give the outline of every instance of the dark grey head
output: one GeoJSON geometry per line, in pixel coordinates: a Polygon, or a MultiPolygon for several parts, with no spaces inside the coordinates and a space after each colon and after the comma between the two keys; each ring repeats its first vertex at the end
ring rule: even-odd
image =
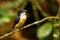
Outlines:
{"type": "Polygon", "coordinates": [[[17,14],[19,17],[21,13],[26,12],[28,11],[26,10],[21,9],[19,10],[18,10],[17,14]]]}

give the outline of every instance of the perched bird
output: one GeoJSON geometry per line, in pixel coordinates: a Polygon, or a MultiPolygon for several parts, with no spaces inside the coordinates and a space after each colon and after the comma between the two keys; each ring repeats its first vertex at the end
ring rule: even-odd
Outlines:
{"type": "Polygon", "coordinates": [[[16,19],[15,17],[13,28],[16,29],[21,27],[25,22],[27,17],[26,14],[27,10],[20,9],[19,11],[18,9],[17,15],[16,19]]]}

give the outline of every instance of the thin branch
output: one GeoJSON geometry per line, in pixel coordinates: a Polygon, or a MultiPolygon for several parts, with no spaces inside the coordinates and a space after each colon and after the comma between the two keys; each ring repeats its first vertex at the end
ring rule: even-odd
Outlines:
{"type": "Polygon", "coordinates": [[[21,28],[13,31],[2,36],[0,38],[1,39],[10,35],[14,33],[24,29],[25,28],[27,28],[31,26],[36,24],[41,23],[46,20],[49,19],[53,19],[51,18],[58,19],[57,17],[47,17],[39,21],[37,21],[28,25],[21,28]]]}
{"type": "Polygon", "coordinates": [[[58,12],[56,16],[56,17],[60,18],[60,5],[58,11],[58,12]]]}
{"type": "Polygon", "coordinates": [[[14,33],[19,31],[19,29],[18,29],[14,31],[13,31],[2,36],[0,38],[1,39],[10,35],[14,33]]]}

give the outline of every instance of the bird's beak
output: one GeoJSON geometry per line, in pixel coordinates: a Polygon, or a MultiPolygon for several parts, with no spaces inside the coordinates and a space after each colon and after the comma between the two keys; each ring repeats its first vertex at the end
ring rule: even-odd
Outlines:
{"type": "Polygon", "coordinates": [[[29,11],[25,10],[23,11],[27,12],[29,11]]]}

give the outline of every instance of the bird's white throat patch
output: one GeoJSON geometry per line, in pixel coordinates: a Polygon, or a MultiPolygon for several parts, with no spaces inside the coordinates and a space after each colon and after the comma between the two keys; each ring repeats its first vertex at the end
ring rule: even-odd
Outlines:
{"type": "Polygon", "coordinates": [[[20,19],[22,16],[22,18],[26,18],[26,12],[22,12],[20,15],[20,19]]]}

